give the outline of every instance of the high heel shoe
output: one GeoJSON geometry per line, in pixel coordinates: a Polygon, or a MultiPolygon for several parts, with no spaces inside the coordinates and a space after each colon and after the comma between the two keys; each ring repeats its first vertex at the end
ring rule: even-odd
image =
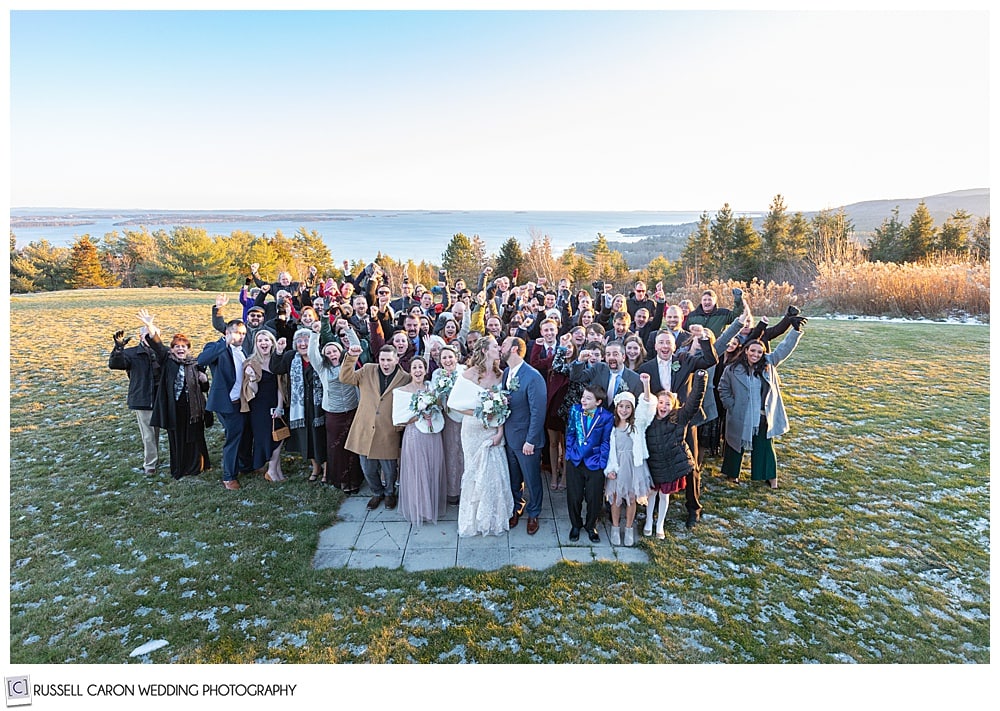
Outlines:
{"type": "Polygon", "coordinates": [[[270,472],[264,472],[264,479],[272,483],[276,483],[282,480],[278,478],[270,472]]]}

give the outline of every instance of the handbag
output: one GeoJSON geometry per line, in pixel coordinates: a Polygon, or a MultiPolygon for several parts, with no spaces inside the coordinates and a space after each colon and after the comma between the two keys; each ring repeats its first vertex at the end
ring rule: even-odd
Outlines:
{"type": "Polygon", "coordinates": [[[272,418],[272,439],[276,442],[280,442],[290,437],[290,430],[286,423],[282,420],[282,426],[277,428],[277,422],[282,419],[280,417],[272,418]]]}

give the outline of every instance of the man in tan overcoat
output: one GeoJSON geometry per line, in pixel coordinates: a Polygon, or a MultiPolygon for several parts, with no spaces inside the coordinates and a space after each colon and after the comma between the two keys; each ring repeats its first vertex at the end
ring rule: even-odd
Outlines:
{"type": "Polygon", "coordinates": [[[368,510],[374,510],[385,499],[385,509],[394,509],[397,503],[396,489],[401,441],[401,434],[394,425],[392,419],[393,389],[409,384],[411,378],[398,366],[398,356],[393,346],[387,344],[378,352],[378,365],[369,363],[356,370],[354,365],[361,353],[361,347],[353,344],[348,350],[339,372],[340,382],[359,387],[360,400],[346,443],[346,449],[359,455],[365,478],[373,494],[367,505],[368,510]]]}

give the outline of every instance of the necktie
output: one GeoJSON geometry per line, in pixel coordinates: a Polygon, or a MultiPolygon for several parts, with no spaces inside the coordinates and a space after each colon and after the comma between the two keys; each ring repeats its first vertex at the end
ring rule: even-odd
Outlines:
{"type": "Polygon", "coordinates": [[[612,380],[611,389],[609,393],[609,396],[612,400],[617,392],[620,375],[613,373],[612,376],[612,380]]]}
{"type": "Polygon", "coordinates": [[[551,347],[547,347],[546,350],[546,358],[548,358],[552,356],[552,349],[551,347]]]}

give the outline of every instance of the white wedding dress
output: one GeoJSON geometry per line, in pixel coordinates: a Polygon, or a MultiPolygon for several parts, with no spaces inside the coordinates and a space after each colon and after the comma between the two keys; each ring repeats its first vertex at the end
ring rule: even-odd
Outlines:
{"type": "MultiPolygon", "coordinates": [[[[497,535],[509,530],[509,519],[513,510],[513,499],[504,444],[493,446],[492,441],[498,431],[496,427],[485,427],[476,416],[465,416],[461,433],[465,469],[462,476],[458,518],[458,532],[461,537],[468,537],[478,535],[497,535]]],[[[448,408],[474,411],[480,403],[480,394],[486,390],[465,377],[458,377],[448,400],[448,408]]]]}

